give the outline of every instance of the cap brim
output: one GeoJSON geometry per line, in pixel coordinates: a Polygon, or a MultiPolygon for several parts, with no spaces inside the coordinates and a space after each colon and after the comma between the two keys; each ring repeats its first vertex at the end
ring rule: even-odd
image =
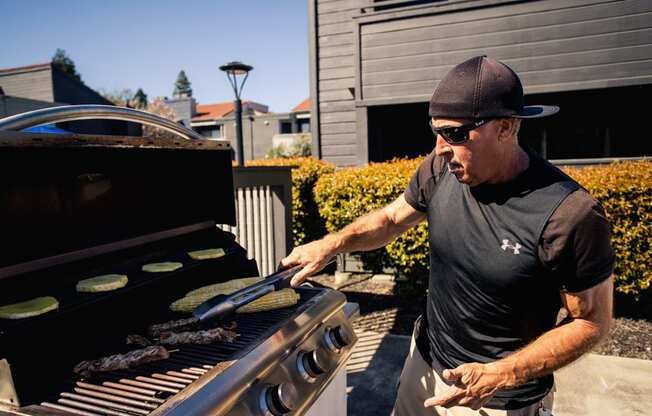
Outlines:
{"type": "Polygon", "coordinates": [[[520,113],[518,113],[512,117],[519,118],[540,118],[550,116],[555,114],[560,111],[560,107],[555,106],[534,105],[536,106],[525,106],[520,113]]]}

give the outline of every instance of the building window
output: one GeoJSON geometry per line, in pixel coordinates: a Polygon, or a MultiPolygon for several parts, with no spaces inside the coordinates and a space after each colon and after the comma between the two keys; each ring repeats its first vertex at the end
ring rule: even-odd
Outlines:
{"type": "Polygon", "coordinates": [[[280,133],[283,134],[291,134],[292,132],[292,122],[289,120],[281,120],[280,123],[280,133]]]}
{"type": "Polygon", "coordinates": [[[212,125],[210,126],[200,126],[194,128],[198,133],[207,138],[212,139],[218,139],[223,137],[222,125],[212,125]]]}
{"type": "Polygon", "coordinates": [[[299,132],[302,133],[308,133],[311,131],[310,128],[310,119],[299,119],[298,122],[299,132]]]}

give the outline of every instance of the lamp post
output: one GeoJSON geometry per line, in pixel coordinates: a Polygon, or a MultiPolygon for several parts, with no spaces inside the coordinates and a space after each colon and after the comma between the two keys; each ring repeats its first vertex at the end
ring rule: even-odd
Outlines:
{"type": "Polygon", "coordinates": [[[220,70],[226,72],[228,78],[233,88],[235,96],[235,111],[236,133],[236,139],[237,161],[239,166],[244,166],[244,153],[243,144],[242,121],[242,104],[240,99],[242,90],[249,73],[254,67],[235,61],[220,66],[220,70]],[[240,84],[238,86],[238,76],[241,76],[244,75],[240,84]]]}

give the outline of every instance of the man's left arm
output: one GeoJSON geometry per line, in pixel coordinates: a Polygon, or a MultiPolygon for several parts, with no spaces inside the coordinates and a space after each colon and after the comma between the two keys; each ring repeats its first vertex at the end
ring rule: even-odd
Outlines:
{"type": "Polygon", "coordinates": [[[464,406],[479,409],[500,389],[508,389],[518,386],[531,379],[547,375],[573,361],[589,350],[604,337],[608,334],[612,316],[613,276],[592,287],[578,293],[561,292],[562,301],[568,312],[567,318],[558,325],[522,349],[507,357],[489,364],[473,363],[464,364],[454,369],[444,370],[443,378],[454,384],[439,395],[425,401],[424,406],[441,406],[445,407],[464,406]]]}

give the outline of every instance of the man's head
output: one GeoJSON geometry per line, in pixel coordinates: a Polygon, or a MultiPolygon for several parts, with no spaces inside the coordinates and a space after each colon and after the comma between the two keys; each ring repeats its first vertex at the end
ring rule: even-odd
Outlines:
{"type": "Polygon", "coordinates": [[[456,66],[441,80],[430,101],[431,126],[436,136],[436,153],[449,161],[449,168],[461,182],[474,186],[481,183],[499,181],[504,170],[508,168],[518,148],[517,138],[521,118],[537,118],[555,114],[560,108],[552,106],[523,106],[523,89],[520,80],[514,71],[501,62],[479,55],[456,66]]]}

